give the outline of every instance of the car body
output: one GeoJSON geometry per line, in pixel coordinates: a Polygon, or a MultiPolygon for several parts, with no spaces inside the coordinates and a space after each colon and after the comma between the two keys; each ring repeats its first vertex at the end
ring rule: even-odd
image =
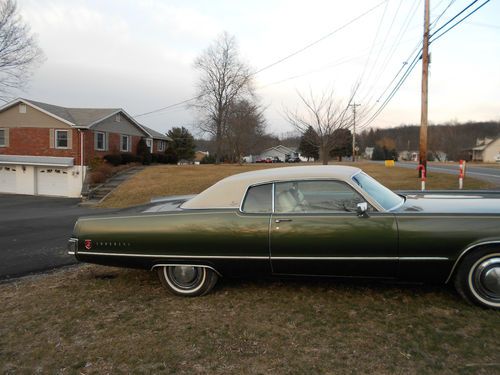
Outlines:
{"type": "Polygon", "coordinates": [[[204,294],[212,288],[218,277],[271,275],[278,276],[313,276],[371,278],[410,282],[454,282],[460,293],[468,300],[487,307],[500,308],[500,200],[497,193],[394,193],[357,168],[337,166],[298,166],[259,170],[235,175],[225,178],[198,195],[159,202],[144,213],[81,218],[76,223],[69,251],[81,261],[107,265],[156,269],[163,284],[174,293],[188,296],[204,294]]]}

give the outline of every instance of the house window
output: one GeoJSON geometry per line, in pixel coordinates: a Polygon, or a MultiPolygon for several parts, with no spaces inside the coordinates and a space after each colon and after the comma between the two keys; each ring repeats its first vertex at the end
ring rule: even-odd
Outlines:
{"type": "Polygon", "coordinates": [[[106,147],[106,133],[102,132],[96,132],[95,141],[95,150],[101,151],[105,151],[106,147]]]}
{"type": "Polygon", "coordinates": [[[122,152],[126,152],[130,151],[130,136],[126,135],[122,135],[121,138],[121,150],[122,152]]]}
{"type": "Polygon", "coordinates": [[[7,147],[8,139],[8,134],[6,129],[0,129],[0,147],[7,147]]]}
{"type": "Polygon", "coordinates": [[[20,103],[19,106],[19,113],[24,114],[25,114],[27,110],[26,108],[26,104],[22,103],[20,103]]]}
{"type": "Polygon", "coordinates": [[[68,148],[68,131],[66,130],[55,130],[55,136],[56,144],[56,148],[60,148],[63,149],[68,148]]]}
{"type": "Polygon", "coordinates": [[[165,149],[165,141],[160,140],[159,142],[158,140],[158,150],[160,151],[164,151],[165,149]]]}
{"type": "Polygon", "coordinates": [[[121,120],[121,114],[119,113],[118,112],[115,116],[115,120],[116,122],[120,122],[121,120]]]}

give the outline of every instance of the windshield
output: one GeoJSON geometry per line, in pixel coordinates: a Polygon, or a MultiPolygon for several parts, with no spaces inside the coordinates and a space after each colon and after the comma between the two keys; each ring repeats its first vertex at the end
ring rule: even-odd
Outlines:
{"type": "Polygon", "coordinates": [[[404,201],[404,199],[376,181],[376,180],[362,172],[361,172],[352,177],[353,181],[358,185],[378,203],[386,210],[389,211],[401,205],[404,201]]]}

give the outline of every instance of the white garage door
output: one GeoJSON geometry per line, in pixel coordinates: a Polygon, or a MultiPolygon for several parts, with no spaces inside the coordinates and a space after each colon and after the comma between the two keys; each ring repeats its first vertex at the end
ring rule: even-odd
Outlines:
{"type": "Polygon", "coordinates": [[[17,193],[16,166],[0,165],[0,193],[17,193]]]}
{"type": "Polygon", "coordinates": [[[68,192],[68,179],[67,175],[68,173],[66,168],[42,167],[37,167],[37,195],[62,196],[66,196],[68,192]]]}

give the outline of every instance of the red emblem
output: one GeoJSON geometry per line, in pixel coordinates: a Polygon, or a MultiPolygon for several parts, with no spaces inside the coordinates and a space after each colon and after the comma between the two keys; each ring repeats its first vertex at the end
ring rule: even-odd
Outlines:
{"type": "Polygon", "coordinates": [[[89,239],[88,239],[84,241],[84,245],[86,250],[90,250],[92,246],[92,241],[89,239]]]}

